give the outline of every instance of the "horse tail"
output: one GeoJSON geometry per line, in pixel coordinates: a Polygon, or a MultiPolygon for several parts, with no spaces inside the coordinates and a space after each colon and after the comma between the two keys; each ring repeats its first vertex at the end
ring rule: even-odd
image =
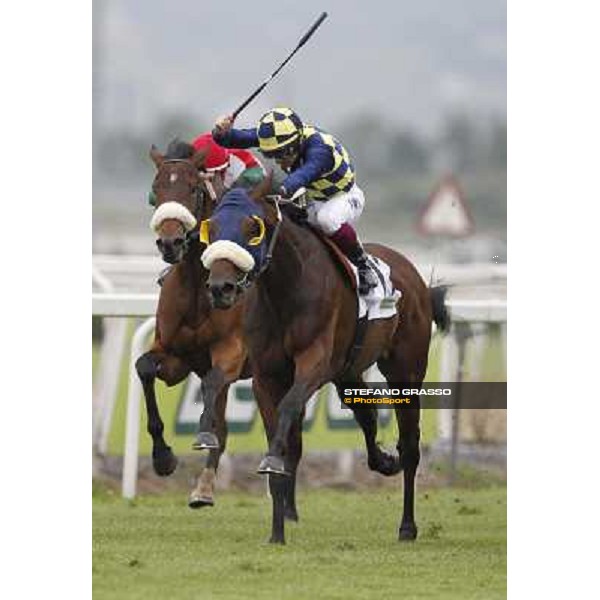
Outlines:
{"type": "Polygon", "coordinates": [[[449,331],[451,324],[451,318],[446,306],[445,301],[448,290],[448,285],[438,285],[429,287],[433,315],[433,319],[437,327],[442,333],[446,333],[449,331]]]}

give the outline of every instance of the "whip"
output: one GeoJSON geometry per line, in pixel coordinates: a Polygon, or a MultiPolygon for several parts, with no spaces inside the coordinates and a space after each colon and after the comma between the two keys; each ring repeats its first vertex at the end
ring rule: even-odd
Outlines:
{"type": "Polygon", "coordinates": [[[306,42],[307,42],[317,29],[327,17],[327,12],[323,12],[307,32],[301,39],[295,48],[269,77],[268,77],[231,115],[232,121],[237,117],[239,113],[249,105],[262,91],[270,82],[283,68],[306,42]]]}

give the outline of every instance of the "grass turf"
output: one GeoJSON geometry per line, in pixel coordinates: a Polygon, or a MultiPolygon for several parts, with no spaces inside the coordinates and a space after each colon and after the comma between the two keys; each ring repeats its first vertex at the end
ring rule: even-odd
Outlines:
{"type": "Polygon", "coordinates": [[[266,544],[270,531],[270,501],[263,496],[235,493],[220,493],[215,508],[190,511],[182,495],[144,496],[130,504],[105,488],[96,487],[93,496],[93,590],[95,600],[110,599],[239,599],[243,598],[312,599],[385,598],[422,599],[490,599],[506,597],[506,487],[492,486],[478,489],[421,489],[417,496],[417,520],[420,538],[414,543],[399,543],[396,538],[401,506],[401,490],[365,492],[322,490],[299,492],[300,524],[286,523],[287,545],[283,547],[266,544]]]}

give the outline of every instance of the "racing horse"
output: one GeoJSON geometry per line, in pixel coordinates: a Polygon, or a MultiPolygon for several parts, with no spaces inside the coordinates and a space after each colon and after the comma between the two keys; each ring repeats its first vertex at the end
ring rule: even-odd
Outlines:
{"type": "MultiPolygon", "coordinates": [[[[388,382],[400,382],[419,389],[425,376],[433,320],[443,331],[450,325],[444,302],[445,287],[428,288],[415,268],[404,256],[380,244],[367,244],[368,251],[389,264],[393,286],[401,292],[395,317],[369,321],[360,345],[354,343],[357,329],[357,299],[353,284],[327,245],[314,231],[281,213],[278,204],[272,205],[265,197],[270,185],[267,180],[251,193],[231,192],[225,195],[207,225],[209,243],[201,258],[209,271],[208,284],[215,306],[235,311],[240,297],[245,296],[245,334],[253,376],[253,390],[265,426],[269,448],[257,471],[268,474],[272,501],[272,527],[270,543],[285,543],[284,525],[286,488],[293,482],[302,451],[301,427],[307,401],[324,383],[333,382],[342,398],[345,381],[363,384],[362,373],[375,362],[388,382]],[[262,229],[262,252],[248,243],[261,237],[262,229]],[[255,279],[250,289],[239,284],[250,276],[255,279]]],[[[417,536],[414,509],[415,478],[420,458],[420,405],[413,400],[410,407],[394,408],[399,430],[396,456],[382,450],[377,443],[377,414],[375,408],[351,407],[364,435],[369,468],[387,476],[404,471],[403,511],[398,534],[400,540],[414,540],[417,536]]]]}
{"type": "Polygon", "coordinates": [[[206,287],[207,272],[199,259],[204,246],[199,241],[197,224],[211,215],[214,203],[223,192],[216,179],[211,184],[201,171],[206,152],[198,151],[184,141],[172,140],[164,156],[153,146],[149,152],[157,170],[152,186],[156,207],[150,225],[157,235],[157,245],[164,261],[174,265],[163,278],[156,316],[155,338],[151,348],[136,361],[136,369],[143,386],[148,420],[147,429],[153,440],[152,457],[154,471],[161,476],[168,476],[176,469],[177,459],[163,437],[164,426],[158,408],[155,390],[156,377],[170,386],[178,384],[194,371],[201,379],[201,392],[205,408],[201,417],[202,429],[214,431],[217,435],[199,433],[193,448],[209,450],[209,456],[189,499],[189,506],[195,508],[214,505],[214,482],[220,457],[225,448],[227,433],[225,410],[229,384],[240,378],[249,377],[247,354],[242,338],[242,304],[230,311],[213,309],[206,287]]]}

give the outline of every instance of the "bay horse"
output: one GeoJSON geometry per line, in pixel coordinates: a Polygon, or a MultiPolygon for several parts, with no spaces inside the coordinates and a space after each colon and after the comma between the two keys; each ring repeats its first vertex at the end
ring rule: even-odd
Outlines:
{"type": "Polygon", "coordinates": [[[171,386],[181,383],[192,371],[201,378],[201,391],[204,407],[199,429],[212,433],[199,433],[194,445],[194,449],[209,449],[209,456],[189,500],[189,507],[194,508],[214,505],[214,482],[220,457],[225,448],[227,433],[225,410],[229,385],[238,379],[250,376],[246,349],[242,339],[243,303],[229,311],[214,309],[206,287],[207,272],[199,260],[204,247],[199,238],[197,225],[212,214],[213,204],[224,191],[215,179],[210,189],[200,173],[206,153],[184,142],[173,140],[164,156],[153,146],[149,154],[157,169],[152,187],[156,200],[151,226],[158,236],[157,245],[165,261],[174,265],[163,279],[156,316],[155,338],[151,348],[136,361],[136,369],[143,387],[148,420],[147,429],[153,440],[152,457],[154,471],[161,476],[168,476],[176,469],[177,459],[163,437],[164,426],[158,408],[154,386],[156,377],[171,386]]]}
{"type": "MultiPolygon", "coordinates": [[[[324,383],[333,382],[342,398],[344,382],[363,382],[362,373],[375,362],[388,382],[402,382],[413,388],[420,388],[426,372],[432,323],[445,330],[450,323],[445,307],[443,287],[428,288],[415,268],[404,256],[380,244],[366,244],[367,251],[389,264],[393,286],[401,292],[395,317],[369,321],[360,348],[353,349],[357,324],[357,299],[354,287],[326,244],[313,230],[292,220],[264,198],[270,187],[268,179],[251,193],[230,192],[225,195],[208,223],[209,243],[201,258],[209,272],[208,283],[214,304],[235,311],[240,293],[238,282],[254,276],[253,286],[246,290],[244,328],[253,377],[253,391],[265,425],[269,448],[257,471],[268,474],[272,500],[272,543],[285,543],[284,526],[286,489],[293,484],[302,451],[301,427],[307,401],[324,383]],[[248,268],[249,241],[258,238],[261,229],[268,231],[261,243],[270,248],[249,275],[248,268]]],[[[414,540],[418,536],[414,515],[415,477],[420,458],[420,405],[413,402],[410,408],[395,409],[399,432],[396,456],[383,451],[377,443],[377,413],[375,408],[351,408],[364,434],[369,468],[387,476],[404,471],[403,511],[398,535],[400,540],[414,540]]]]}

